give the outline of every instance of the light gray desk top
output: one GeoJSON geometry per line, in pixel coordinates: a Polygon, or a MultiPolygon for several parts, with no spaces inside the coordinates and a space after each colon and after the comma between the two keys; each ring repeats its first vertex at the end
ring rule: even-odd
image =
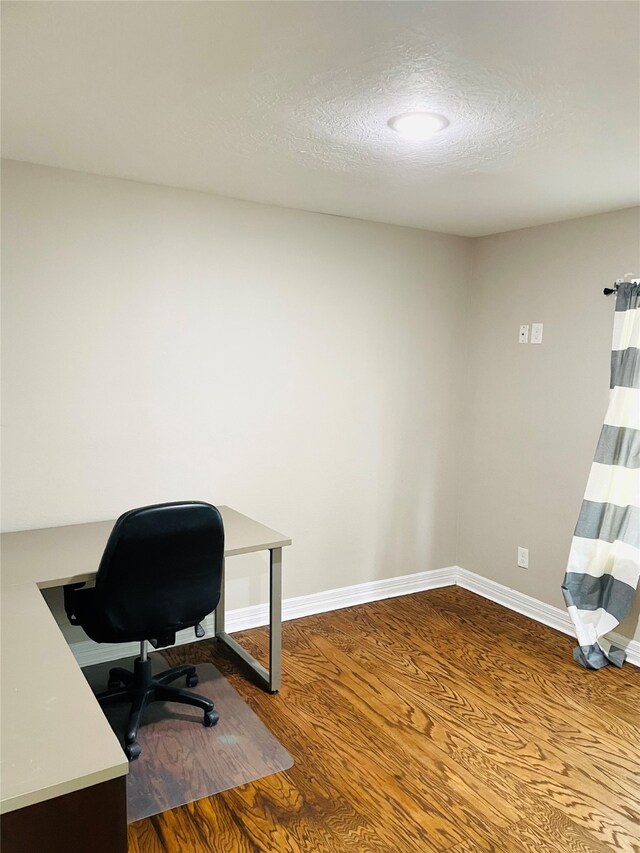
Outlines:
{"type": "MultiPolygon", "coordinates": [[[[16,584],[35,583],[40,589],[89,580],[95,576],[106,542],[115,522],[111,520],[99,522],[21,531],[2,534],[1,540],[2,556],[2,588],[16,584]]],[[[225,532],[225,557],[290,545],[292,539],[226,506],[220,506],[225,532]]]]}
{"type": "MultiPolygon", "coordinates": [[[[114,521],[91,523],[2,534],[2,590],[1,613],[2,652],[2,749],[0,755],[0,812],[7,812],[124,775],[128,772],[128,763],[39,590],[94,578],[114,521]]],[[[291,545],[289,538],[227,507],[219,507],[225,525],[225,557],[291,545]]]]}

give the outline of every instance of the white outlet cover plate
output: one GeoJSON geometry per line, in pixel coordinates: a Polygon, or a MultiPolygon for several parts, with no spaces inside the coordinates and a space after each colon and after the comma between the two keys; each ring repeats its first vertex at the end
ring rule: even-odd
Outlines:
{"type": "Polygon", "coordinates": [[[531,327],[531,344],[541,344],[543,336],[543,323],[534,323],[531,327]]]}

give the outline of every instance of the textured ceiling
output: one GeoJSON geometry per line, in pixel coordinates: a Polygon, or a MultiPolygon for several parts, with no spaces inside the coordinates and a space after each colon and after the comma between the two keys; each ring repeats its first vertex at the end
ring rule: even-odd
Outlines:
{"type": "Polygon", "coordinates": [[[634,2],[236,2],[3,2],[3,157],[200,190],[262,202],[474,236],[634,205],[640,202],[640,5],[634,2]],[[445,114],[452,124],[426,144],[404,141],[386,126],[390,116],[419,108],[445,114]]]}

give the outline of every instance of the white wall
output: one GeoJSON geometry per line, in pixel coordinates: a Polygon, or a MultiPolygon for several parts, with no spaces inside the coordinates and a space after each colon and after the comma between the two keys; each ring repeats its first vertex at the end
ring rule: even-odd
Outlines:
{"type": "MultiPolygon", "coordinates": [[[[454,564],[461,395],[471,240],[230,200],[197,193],[5,161],[3,180],[3,482],[4,530],[108,519],[136,505],[178,499],[201,499],[232,506],[292,536],[295,544],[285,555],[285,597],[454,564]]],[[[262,556],[234,559],[229,595],[231,609],[267,600],[262,556]]]]}
{"type": "MultiPolygon", "coordinates": [[[[636,274],[640,271],[640,209],[636,208],[482,238],[476,241],[469,310],[473,316],[468,369],[468,391],[460,484],[459,565],[552,605],[564,607],[560,589],[572,538],[608,400],[610,354],[614,309],[613,297],[605,298],[601,290],[629,271],[636,274]],[[543,345],[518,345],[519,324],[544,322],[543,345]],[[529,570],[516,567],[517,546],[529,548],[529,570]]],[[[640,594],[631,613],[621,627],[621,634],[639,639],[640,594]]]]}
{"type": "MultiPolygon", "coordinates": [[[[192,497],[230,505],[294,537],[294,546],[285,553],[285,597],[457,564],[555,606],[563,606],[559,587],[606,403],[613,304],[600,294],[603,286],[628,271],[639,271],[639,210],[628,210],[473,240],[223,199],[202,194],[6,161],[3,178],[3,530],[113,518],[130,506],[192,497]],[[519,323],[545,322],[543,346],[517,345],[519,323]],[[530,570],[515,567],[516,545],[530,548],[530,570]]],[[[263,555],[234,558],[229,593],[231,609],[267,600],[263,555]]],[[[637,639],[640,598],[622,630],[637,639]]]]}

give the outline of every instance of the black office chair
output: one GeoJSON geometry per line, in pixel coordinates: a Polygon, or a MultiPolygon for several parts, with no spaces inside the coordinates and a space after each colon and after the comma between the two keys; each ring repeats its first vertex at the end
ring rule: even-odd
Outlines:
{"type": "Polygon", "coordinates": [[[64,588],[65,609],[71,624],[81,626],[93,641],[113,643],[140,641],[140,657],[134,661],[134,672],[118,667],[110,670],[107,690],[97,695],[100,704],[121,700],[132,702],[125,738],[125,752],[129,760],[137,758],[141,751],[136,736],[146,705],[154,701],[167,701],[196,706],[204,710],[204,726],[215,726],[219,716],[208,698],[168,684],[185,675],[188,688],[199,682],[194,665],[182,665],[153,676],[147,652],[147,640],[156,648],[174,644],[176,631],[193,626],[198,637],[205,633],[199,623],[217,607],[220,596],[224,554],[224,533],[222,517],[214,506],[199,501],[153,505],[132,510],[118,518],[108,540],[97,574],[95,588],[83,588],[86,584],[72,584],[64,588]]]}

